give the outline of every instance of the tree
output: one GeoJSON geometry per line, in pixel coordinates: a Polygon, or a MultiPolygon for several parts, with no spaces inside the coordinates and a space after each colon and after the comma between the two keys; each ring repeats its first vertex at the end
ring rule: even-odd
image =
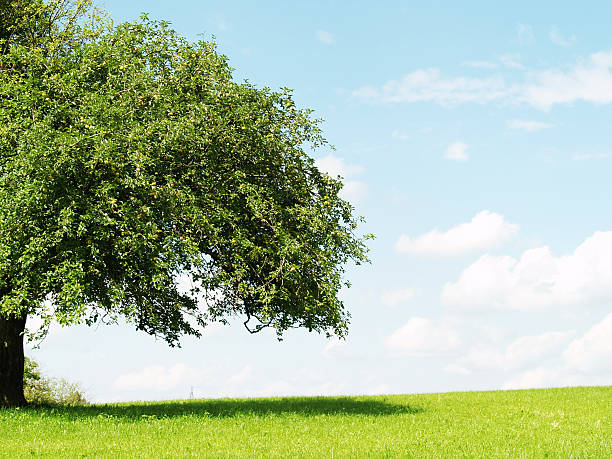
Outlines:
{"type": "Polygon", "coordinates": [[[47,326],[53,319],[63,325],[115,321],[124,318],[138,329],[177,345],[182,334],[199,336],[208,324],[240,315],[251,333],[273,326],[279,338],[291,327],[344,337],[350,316],[338,298],[346,262],[366,262],[365,238],[355,235],[358,222],[351,205],[338,196],[343,183],[319,171],[305,149],[325,145],[318,120],[312,120],[311,111],[296,108],[289,90],[273,91],[234,81],[225,57],[218,53],[213,42],[190,43],[171,30],[167,23],[147,20],[94,31],[76,20],[65,21],[84,2],[57,0],[41,4],[43,9],[61,5],[65,13],[58,29],[36,41],[12,43],[0,58],[0,288],[0,374],[0,406],[23,405],[23,334],[27,316],[39,316],[47,326]]]}

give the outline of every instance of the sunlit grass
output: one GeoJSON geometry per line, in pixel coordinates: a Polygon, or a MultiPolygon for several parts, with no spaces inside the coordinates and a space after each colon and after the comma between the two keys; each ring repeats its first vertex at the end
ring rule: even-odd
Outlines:
{"type": "Polygon", "coordinates": [[[310,397],[204,400],[121,404],[55,408],[35,408],[0,410],[0,455],[8,457],[39,456],[85,457],[167,457],[190,456],[231,457],[395,457],[399,456],[436,457],[466,456],[491,457],[612,457],[612,386],[602,387],[364,397],[310,397]]]}

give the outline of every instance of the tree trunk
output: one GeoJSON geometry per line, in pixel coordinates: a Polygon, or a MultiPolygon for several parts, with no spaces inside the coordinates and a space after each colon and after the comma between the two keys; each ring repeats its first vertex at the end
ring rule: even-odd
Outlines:
{"type": "Polygon", "coordinates": [[[24,373],[24,358],[23,333],[25,329],[26,319],[25,313],[22,317],[17,317],[11,316],[7,318],[4,316],[0,315],[0,407],[7,407],[22,406],[26,404],[23,381],[24,373]]]}

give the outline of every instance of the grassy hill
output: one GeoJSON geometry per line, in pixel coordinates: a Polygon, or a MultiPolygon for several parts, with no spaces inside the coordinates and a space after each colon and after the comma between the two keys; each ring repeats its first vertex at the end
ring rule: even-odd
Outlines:
{"type": "Polygon", "coordinates": [[[346,397],[305,397],[250,399],[225,399],[94,405],[80,407],[36,408],[0,410],[0,456],[13,457],[35,456],[88,457],[178,457],[185,456],[236,457],[449,457],[612,457],[612,386],[537,390],[447,393],[438,394],[346,397]]]}

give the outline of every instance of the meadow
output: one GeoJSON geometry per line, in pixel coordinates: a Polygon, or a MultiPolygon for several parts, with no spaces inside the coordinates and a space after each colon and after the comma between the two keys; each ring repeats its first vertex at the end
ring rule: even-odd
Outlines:
{"type": "Polygon", "coordinates": [[[334,457],[612,457],[612,386],[532,390],[442,393],[437,394],[337,397],[303,397],[244,399],[215,399],[52,407],[34,407],[0,410],[0,457],[334,457]]]}

